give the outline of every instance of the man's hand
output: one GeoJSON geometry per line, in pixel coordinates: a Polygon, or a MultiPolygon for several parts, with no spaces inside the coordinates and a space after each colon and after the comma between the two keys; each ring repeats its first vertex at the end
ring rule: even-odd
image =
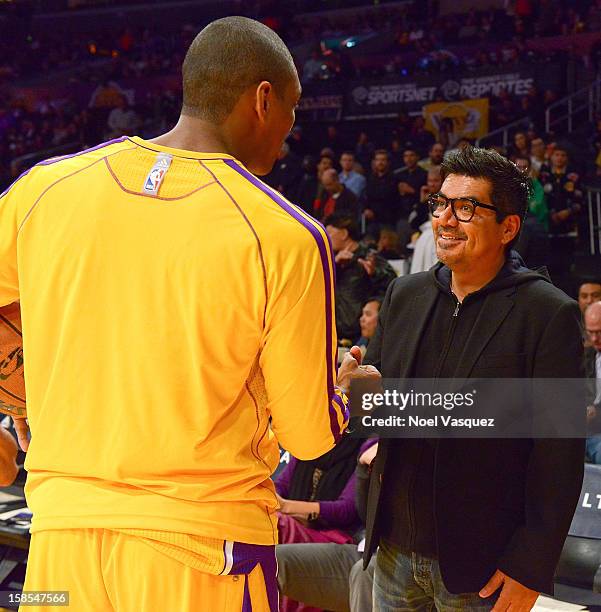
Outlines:
{"type": "Polygon", "coordinates": [[[412,186],[405,182],[400,182],[398,185],[398,190],[400,195],[403,196],[408,195],[412,195],[416,193],[415,189],[412,186]]]}
{"type": "Polygon", "coordinates": [[[590,405],[588,406],[587,407],[587,422],[589,423],[595,419],[597,415],[597,411],[595,406],[594,405],[590,405]]]}
{"type": "Polygon", "coordinates": [[[340,389],[347,395],[350,389],[350,382],[352,378],[364,378],[381,379],[381,375],[375,367],[368,365],[361,365],[362,358],[361,349],[357,346],[353,346],[345,356],[338,371],[337,386],[340,389]]]}
{"type": "Polygon", "coordinates": [[[369,220],[373,220],[375,218],[375,214],[374,211],[368,208],[364,210],[364,214],[365,218],[369,220]]]}
{"type": "Polygon", "coordinates": [[[336,254],[335,259],[335,264],[343,266],[347,265],[353,260],[353,252],[349,250],[343,249],[336,254]]]}
{"type": "Polygon", "coordinates": [[[29,427],[26,418],[13,418],[14,428],[17,435],[18,440],[20,448],[25,452],[27,452],[29,444],[29,427]]]}
{"type": "Polygon", "coordinates": [[[512,612],[529,612],[534,605],[539,595],[539,593],[528,588],[508,576],[498,569],[487,584],[483,587],[479,593],[480,597],[486,598],[492,595],[502,586],[501,592],[492,612],[506,612],[510,607],[512,612]]]}
{"type": "Polygon", "coordinates": [[[372,276],[376,270],[376,259],[375,254],[371,254],[366,258],[358,258],[357,261],[364,269],[368,276],[372,276]]]}

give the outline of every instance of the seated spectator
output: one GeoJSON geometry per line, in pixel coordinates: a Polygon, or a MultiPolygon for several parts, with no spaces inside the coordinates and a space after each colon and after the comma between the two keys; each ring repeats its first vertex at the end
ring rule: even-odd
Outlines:
{"type": "Polygon", "coordinates": [[[356,343],[356,345],[362,348],[362,353],[369,343],[369,341],[375,333],[377,325],[379,312],[382,302],[382,297],[372,297],[374,298],[369,298],[363,307],[361,316],[359,321],[361,330],[361,336],[356,343]]]}
{"type": "Polygon", "coordinates": [[[431,194],[438,193],[442,185],[442,181],[440,169],[433,169],[428,172],[427,184],[422,189],[420,193],[421,206],[427,211],[427,217],[419,226],[419,236],[415,242],[414,247],[410,270],[411,274],[428,270],[438,261],[435,239],[432,228],[431,219],[428,207],[428,199],[431,194]]]}
{"type": "Polygon", "coordinates": [[[374,152],[375,148],[372,142],[370,141],[367,133],[363,131],[359,133],[355,149],[356,160],[361,164],[363,168],[369,168],[374,152]]]}
{"type": "Polygon", "coordinates": [[[323,222],[330,237],[335,257],[336,272],[335,303],[336,323],[339,342],[349,341],[350,343],[360,335],[359,319],[361,315],[363,305],[370,296],[383,296],[390,282],[396,278],[395,272],[385,259],[379,257],[375,251],[359,243],[360,236],[357,222],[354,216],[335,214],[327,218],[323,222]]]}
{"type": "Polygon", "coordinates": [[[383,229],[380,233],[379,239],[377,245],[377,251],[379,256],[387,260],[393,260],[400,259],[402,256],[401,249],[399,245],[399,237],[396,232],[388,229],[383,229]]]}
{"type": "Polygon", "coordinates": [[[314,206],[318,196],[318,188],[320,184],[317,177],[317,165],[314,158],[307,154],[303,159],[302,166],[302,173],[296,184],[292,188],[290,196],[291,201],[300,206],[306,213],[313,214],[314,206]]]}
{"type": "Polygon", "coordinates": [[[287,197],[291,197],[293,188],[297,184],[302,172],[301,164],[297,157],[290,151],[290,146],[287,142],[283,142],[276,161],[270,173],[263,179],[271,186],[287,197]]]}
{"type": "Polygon", "coordinates": [[[303,84],[317,81],[320,77],[322,69],[322,60],[320,52],[315,49],[304,63],[302,75],[302,82],[303,84]]]}
{"type": "Polygon", "coordinates": [[[375,150],[372,167],[372,171],[367,179],[365,196],[366,200],[364,214],[368,224],[368,233],[377,237],[381,228],[386,227],[394,228],[400,216],[400,203],[397,177],[391,172],[388,152],[384,149],[375,150]]]}
{"type": "Polygon", "coordinates": [[[410,213],[419,201],[421,189],[427,182],[427,173],[418,164],[419,159],[417,150],[411,147],[406,147],[403,155],[405,166],[403,169],[395,173],[398,184],[398,189],[400,197],[401,209],[401,218],[407,219],[410,213]]]}
{"type": "Polygon", "coordinates": [[[433,168],[438,168],[439,170],[444,157],[445,149],[443,144],[439,142],[435,142],[431,147],[428,154],[428,157],[423,159],[419,161],[419,166],[426,172],[433,168]]]}
{"type": "Polygon", "coordinates": [[[137,132],[140,122],[139,118],[136,113],[129,105],[128,99],[124,95],[119,98],[117,106],[113,108],[108,116],[107,124],[109,129],[108,137],[113,138],[124,135],[133,135],[137,132]]]}
{"type": "Polygon", "coordinates": [[[529,202],[529,211],[538,221],[547,233],[549,228],[549,211],[547,206],[546,195],[543,186],[534,174],[530,157],[526,155],[517,155],[512,160],[521,171],[530,178],[531,184],[531,192],[529,202]]]}
{"type": "Polygon", "coordinates": [[[316,205],[313,216],[321,220],[335,213],[346,213],[358,218],[359,212],[359,208],[357,196],[341,182],[335,169],[331,168],[324,171],[321,176],[321,183],[323,187],[321,198],[316,201],[316,205]]]}
{"type": "Polygon", "coordinates": [[[513,144],[509,149],[509,157],[523,157],[530,158],[530,146],[527,139],[526,132],[515,132],[513,144]]]}
{"type": "MultiPolygon", "coordinates": [[[[284,596],[305,604],[303,610],[307,612],[310,605],[315,609],[346,612],[372,612],[372,589],[375,564],[375,554],[365,572],[361,564],[364,539],[358,544],[315,543],[310,545],[302,544],[281,544],[276,547],[276,555],[278,563],[278,581],[281,592],[284,596]]],[[[378,445],[376,439],[370,439],[362,445],[355,473],[356,485],[356,495],[355,504],[363,526],[365,521],[370,472],[369,468],[377,452],[378,445]]]]}
{"type": "MultiPolygon", "coordinates": [[[[292,458],[275,483],[280,509],[278,516],[279,544],[305,544],[310,555],[309,545],[317,543],[351,544],[354,540],[354,535],[361,526],[360,519],[355,506],[356,479],[354,474],[358,455],[364,441],[347,435],[343,437],[336,447],[318,459],[307,461],[302,461],[292,458]]],[[[306,606],[300,605],[294,601],[284,599],[280,607],[281,612],[307,610],[306,606]]]]}
{"type": "Polygon", "coordinates": [[[360,201],[364,195],[366,183],[366,179],[361,173],[354,171],[355,163],[355,157],[353,152],[346,151],[341,154],[340,161],[341,170],[339,174],[340,181],[348,190],[352,191],[360,201]]]}
{"type": "Polygon", "coordinates": [[[537,177],[541,169],[542,165],[547,162],[546,155],[546,146],[543,139],[539,137],[532,139],[530,150],[531,154],[530,156],[532,167],[533,175],[537,177]]]}
{"type": "Polygon", "coordinates": [[[594,302],[601,301],[601,279],[592,279],[584,281],[580,284],[578,292],[578,303],[583,316],[587,307],[594,302]]]}
{"type": "Polygon", "coordinates": [[[416,116],[409,134],[409,139],[413,146],[420,156],[425,155],[427,151],[431,148],[435,141],[434,135],[425,128],[425,119],[421,116],[416,116]]]}
{"type": "Polygon", "coordinates": [[[585,350],[584,358],[585,376],[593,382],[588,395],[587,418],[590,429],[594,433],[586,439],[586,451],[588,458],[592,463],[601,464],[601,300],[588,305],[584,312],[584,325],[586,337],[590,344],[585,350]]]}

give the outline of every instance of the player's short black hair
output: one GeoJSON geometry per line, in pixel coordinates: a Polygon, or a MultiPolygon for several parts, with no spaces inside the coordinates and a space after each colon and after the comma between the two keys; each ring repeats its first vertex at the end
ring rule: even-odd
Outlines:
{"type": "Polygon", "coordinates": [[[357,220],[354,216],[347,213],[333,213],[324,219],[323,223],[324,227],[331,226],[335,227],[338,229],[347,230],[351,240],[358,241],[361,236],[357,220]]]}
{"type": "Polygon", "coordinates": [[[231,112],[242,94],[250,87],[263,81],[271,82],[278,97],[283,98],[287,88],[298,77],[291,54],[282,40],[274,31],[257,21],[242,16],[232,16],[213,21],[198,34],[188,49],[182,66],[183,94],[182,114],[197,117],[218,124],[222,123],[231,112]]]}

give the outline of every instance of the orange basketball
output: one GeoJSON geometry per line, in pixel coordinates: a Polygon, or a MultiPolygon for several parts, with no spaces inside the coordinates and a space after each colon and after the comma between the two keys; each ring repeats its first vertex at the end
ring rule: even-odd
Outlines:
{"type": "Polygon", "coordinates": [[[0,308],[0,412],[9,414],[15,417],[26,417],[25,388],[20,308],[19,303],[14,303],[0,308]]]}

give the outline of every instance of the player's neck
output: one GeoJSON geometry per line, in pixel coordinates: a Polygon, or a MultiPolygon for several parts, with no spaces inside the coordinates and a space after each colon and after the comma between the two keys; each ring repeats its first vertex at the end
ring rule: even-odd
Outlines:
{"type": "Polygon", "coordinates": [[[162,146],[189,151],[204,153],[223,153],[231,155],[233,154],[229,149],[223,136],[215,125],[201,119],[182,115],[179,119],[177,124],[168,132],[149,141],[162,146]]]}

